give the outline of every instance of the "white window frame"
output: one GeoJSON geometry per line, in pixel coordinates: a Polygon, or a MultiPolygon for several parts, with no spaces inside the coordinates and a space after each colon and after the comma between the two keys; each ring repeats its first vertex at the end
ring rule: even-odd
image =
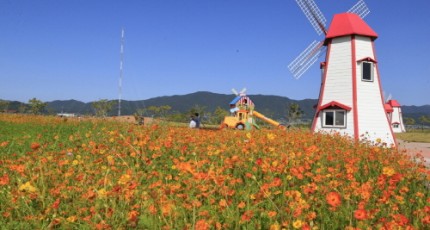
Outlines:
{"type": "Polygon", "coordinates": [[[322,126],[325,128],[346,128],[347,120],[347,111],[343,109],[326,109],[328,110],[323,110],[322,122],[322,126]],[[336,125],[336,112],[343,112],[344,116],[343,123],[343,125],[336,125]],[[327,125],[326,122],[326,113],[328,112],[333,112],[333,125],[327,125]]]}
{"type": "Polygon", "coordinates": [[[361,63],[361,80],[364,81],[369,82],[373,82],[374,80],[374,63],[369,61],[364,61],[362,62],[361,63]],[[370,79],[364,79],[364,66],[365,62],[366,64],[370,64],[370,79]]]}

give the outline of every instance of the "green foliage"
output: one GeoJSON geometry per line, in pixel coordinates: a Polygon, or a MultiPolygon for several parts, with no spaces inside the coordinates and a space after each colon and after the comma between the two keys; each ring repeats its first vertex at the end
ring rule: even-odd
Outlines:
{"type": "Polygon", "coordinates": [[[33,114],[41,114],[43,112],[47,105],[47,103],[42,102],[42,101],[35,98],[33,98],[29,100],[28,103],[30,107],[30,112],[33,114]]]}
{"type": "Polygon", "coordinates": [[[430,116],[428,116],[422,115],[419,119],[421,123],[421,124],[425,125],[430,124],[430,116]]]}
{"type": "Polygon", "coordinates": [[[101,99],[98,101],[92,102],[92,106],[97,117],[106,117],[108,114],[112,109],[115,104],[116,106],[116,101],[110,101],[106,99],[101,99]]]}
{"type": "Polygon", "coordinates": [[[152,113],[155,117],[158,117],[165,118],[170,110],[171,110],[171,106],[167,105],[163,105],[159,106],[149,106],[147,109],[147,111],[152,113]]]}
{"type": "Polygon", "coordinates": [[[408,117],[404,117],[405,124],[408,125],[414,125],[416,123],[414,118],[408,117]]]}
{"type": "Polygon", "coordinates": [[[301,118],[304,113],[300,107],[301,106],[297,103],[291,103],[288,108],[288,115],[289,123],[293,123],[297,121],[297,119],[301,118]]]}
{"type": "Polygon", "coordinates": [[[4,100],[0,100],[0,112],[6,112],[8,109],[10,103],[9,102],[4,100]]]}

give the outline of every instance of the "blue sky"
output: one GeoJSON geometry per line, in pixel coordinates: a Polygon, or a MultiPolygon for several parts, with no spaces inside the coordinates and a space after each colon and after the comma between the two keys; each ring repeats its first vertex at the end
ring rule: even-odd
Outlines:
{"type": "MultiPolygon", "coordinates": [[[[298,80],[293,78],[287,66],[312,40],[323,40],[322,36],[317,35],[294,0],[133,0],[128,1],[112,0],[39,0],[0,0],[0,99],[15,100],[26,102],[33,97],[45,101],[74,99],[87,102],[103,99],[118,99],[121,28],[125,28],[124,62],[122,96],[123,100],[139,100],[160,96],[179,95],[202,91],[230,94],[232,88],[241,89],[246,86],[248,94],[280,95],[295,99],[318,98],[320,82],[319,64],[314,65],[298,80]]],[[[380,35],[375,43],[383,90],[404,105],[421,105],[430,104],[430,28],[428,24],[430,4],[429,0],[366,0],[371,12],[364,20],[380,35]]],[[[357,0],[315,0],[329,22],[334,14],[344,12],[355,4],[357,0]]]]}

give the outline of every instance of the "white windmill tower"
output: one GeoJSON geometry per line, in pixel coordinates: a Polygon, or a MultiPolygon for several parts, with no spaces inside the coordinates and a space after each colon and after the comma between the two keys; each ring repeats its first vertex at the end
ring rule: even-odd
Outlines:
{"type": "Polygon", "coordinates": [[[390,120],[393,132],[396,133],[406,132],[403,120],[402,114],[401,107],[400,103],[396,100],[390,98],[389,100],[388,98],[385,105],[391,109],[389,115],[389,120],[390,120]]]}
{"type": "Polygon", "coordinates": [[[396,145],[394,135],[385,112],[380,79],[375,51],[374,41],[377,37],[377,33],[361,19],[369,13],[369,11],[363,0],[361,0],[346,13],[336,14],[327,30],[325,28],[325,18],[313,0],[296,0],[296,1],[319,35],[325,33],[325,39],[320,42],[314,42],[288,66],[290,70],[297,79],[326,51],[325,61],[321,63],[322,75],[322,80],[318,103],[312,126],[313,132],[337,132],[348,135],[357,140],[381,141],[389,146],[396,145]]]}

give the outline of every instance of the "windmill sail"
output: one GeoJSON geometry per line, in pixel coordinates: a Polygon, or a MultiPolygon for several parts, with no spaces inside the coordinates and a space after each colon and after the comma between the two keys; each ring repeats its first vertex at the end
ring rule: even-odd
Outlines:
{"type": "MultiPolygon", "coordinates": [[[[288,65],[290,71],[297,80],[317,61],[319,57],[325,53],[326,48],[323,43],[323,41],[320,42],[314,41],[295,59],[288,65]]],[[[295,0],[309,21],[316,31],[319,36],[323,33],[326,34],[326,19],[318,7],[313,0],[295,0]]],[[[358,0],[358,2],[347,12],[356,14],[362,18],[364,18],[370,11],[364,1],[365,0],[358,0]]]]}
{"type": "Polygon", "coordinates": [[[353,7],[346,12],[350,13],[354,13],[363,18],[369,14],[370,12],[370,11],[367,6],[363,0],[359,0],[353,7]]]}
{"type": "Polygon", "coordinates": [[[323,42],[318,42],[315,40],[294,60],[288,65],[288,67],[290,71],[296,79],[298,79],[316,62],[321,55],[325,53],[326,48],[327,47],[323,46],[323,42]]]}
{"type": "Polygon", "coordinates": [[[311,24],[314,28],[318,35],[320,35],[325,32],[326,22],[327,20],[313,0],[296,0],[297,3],[311,24]]]}

